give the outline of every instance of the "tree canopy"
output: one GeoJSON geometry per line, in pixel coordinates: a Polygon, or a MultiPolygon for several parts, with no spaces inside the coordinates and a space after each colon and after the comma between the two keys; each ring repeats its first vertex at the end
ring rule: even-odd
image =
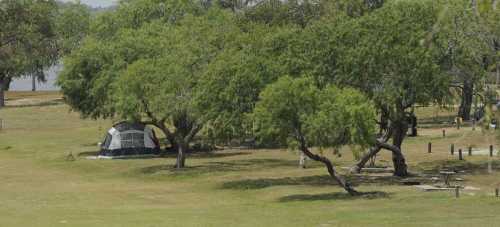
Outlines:
{"type": "Polygon", "coordinates": [[[362,168],[367,159],[383,149],[392,151],[396,176],[408,176],[402,144],[414,116],[414,106],[432,104],[443,105],[450,102],[456,93],[450,88],[474,78],[476,93],[483,88],[477,85],[492,65],[497,65],[498,37],[495,9],[481,6],[481,16],[476,15],[467,1],[415,1],[407,0],[389,1],[367,0],[345,1],[245,1],[238,5],[233,1],[194,1],[138,0],[121,2],[116,10],[102,13],[91,20],[88,34],[64,61],[65,67],[59,79],[65,98],[72,108],[86,117],[127,119],[151,124],[163,131],[172,148],[178,151],[177,167],[184,166],[185,153],[195,136],[202,135],[222,144],[254,138],[259,145],[291,145],[292,140],[305,154],[312,147],[336,147],[356,144],[369,149],[356,165],[357,169],[362,168]],[[481,35],[474,38],[471,33],[481,35]]]}
{"type": "Polygon", "coordinates": [[[252,115],[254,122],[254,130],[259,137],[286,140],[289,146],[295,147],[312,159],[324,163],[332,177],[349,193],[356,194],[355,190],[336,173],[330,160],[323,156],[312,153],[309,149],[313,147],[326,148],[339,148],[345,145],[360,145],[365,147],[374,143],[375,125],[375,113],[372,102],[358,91],[348,88],[340,89],[333,86],[328,86],[323,89],[319,89],[310,78],[306,77],[294,79],[287,77],[281,77],[278,81],[267,86],[262,92],[252,115]]]}

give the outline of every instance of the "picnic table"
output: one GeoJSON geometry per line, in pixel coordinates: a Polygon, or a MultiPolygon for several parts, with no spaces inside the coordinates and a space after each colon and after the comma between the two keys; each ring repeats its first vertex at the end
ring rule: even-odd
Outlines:
{"type": "Polygon", "coordinates": [[[440,173],[443,177],[445,185],[448,187],[450,186],[450,177],[456,173],[452,171],[440,171],[440,173]]]}

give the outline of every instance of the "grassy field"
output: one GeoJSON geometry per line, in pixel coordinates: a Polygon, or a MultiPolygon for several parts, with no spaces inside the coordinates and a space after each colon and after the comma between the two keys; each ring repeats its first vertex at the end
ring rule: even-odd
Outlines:
{"type": "MultiPolygon", "coordinates": [[[[500,182],[500,157],[493,157],[493,173],[488,174],[486,168],[487,156],[465,156],[467,161],[459,162],[449,154],[449,144],[454,142],[457,149],[471,146],[487,149],[490,143],[498,147],[494,136],[480,130],[447,128],[447,138],[441,138],[441,128],[422,129],[420,137],[407,139],[404,149],[411,171],[420,174],[427,174],[426,178],[437,175],[438,170],[447,166],[466,171],[460,176],[464,181],[457,184],[476,187],[481,190],[463,191],[460,198],[454,198],[453,192],[423,192],[412,187],[399,184],[399,179],[383,174],[369,174],[350,176],[360,191],[373,193],[362,197],[349,197],[329,179],[324,168],[316,162],[304,170],[297,167],[297,153],[285,150],[225,150],[212,153],[192,154],[187,161],[188,168],[179,172],[169,168],[175,161],[173,157],[149,159],[119,160],[88,160],[84,157],[98,150],[96,145],[112,122],[83,120],[62,103],[57,93],[7,93],[9,107],[0,110],[0,117],[4,123],[0,136],[0,226],[213,226],[474,226],[500,226],[500,198],[493,197],[494,189],[500,182]],[[430,140],[433,144],[433,154],[427,154],[427,144],[430,140]],[[66,161],[65,157],[70,153],[78,157],[76,161],[66,161]]],[[[341,157],[331,157],[339,167],[353,164],[353,156],[346,150],[341,157]]],[[[377,159],[379,165],[390,165],[390,156],[385,152],[377,159]]],[[[426,117],[432,110],[416,110],[426,117]]],[[[453,114],[445,111],[440,116],[453,114]]]]}

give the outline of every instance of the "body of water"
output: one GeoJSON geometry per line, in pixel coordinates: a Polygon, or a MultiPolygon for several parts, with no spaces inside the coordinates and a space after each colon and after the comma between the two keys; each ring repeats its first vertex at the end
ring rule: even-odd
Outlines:
{"type": "MultiPolygon", "coordinates": [[[[55,83],[57,79],[58,72],[62,69],[62,65],[57,65],[52,67],[45,72],[47,81],[43,83],[36,82],[37,90],[44,91],[52,91],[59,90],[59,86],[58,88],[55,83]]],[[[32,78],[30,77],[24,77],[20,78],[17,78],[13,80],[10,86],[10,90],[13,91],[31,91],[32,87],[32,78]]]]}
{"type": "MultiPolygon", "coordinates": [[[[94,8],[104,8],[112,6],[117,4],[118,2],[118,0],[80,0],[81,3],[85,4],[94,8]]],[[[76,0],[59,0],[62,2],[76,2],[76,0]]]]}

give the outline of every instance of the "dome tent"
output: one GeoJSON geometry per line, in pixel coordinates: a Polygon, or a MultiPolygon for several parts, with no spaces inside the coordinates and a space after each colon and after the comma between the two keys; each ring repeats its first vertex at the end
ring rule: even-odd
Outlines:
{"type": "Polygon", "coordinates": [[[104,140],[101,144],[101,150],[99,154],[100,157],[117,157],[124,156],[147,155],[154,155],[160,153],[160,148],[158,140],[153,130],[145,125],[140,123],[121,122],[114,125],[108,132],[104,140]]]}

